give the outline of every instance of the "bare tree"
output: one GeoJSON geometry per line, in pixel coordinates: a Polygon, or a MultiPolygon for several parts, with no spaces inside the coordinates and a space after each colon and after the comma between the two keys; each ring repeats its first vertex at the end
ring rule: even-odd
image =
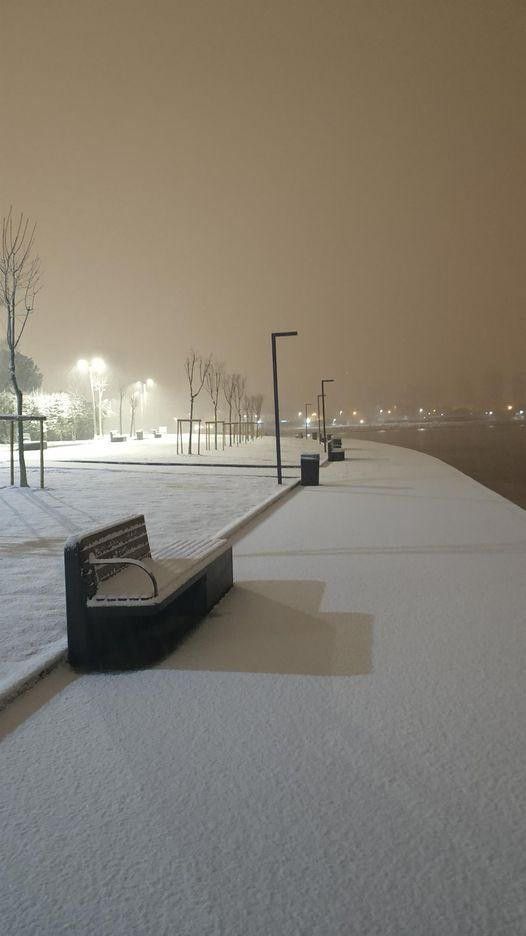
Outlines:
{"type": "Polygon", "coordinates": [[[246,378],[240,374],[234,374],[234,396],[233,400],[235,412],[237,413],[238,419],[238,438],[240,443],[242,440],[241,432],[242,418],[242,414],[243,400],[245,395],[246,383],[246,378]]]}
{"type": "MultiPolygon", "coordinates": [[[[23,393],[17,380],[16,367],[16,352],[30,316],[34,309],[36,297],[40,289],[40,261],[34,250],[36,224],[31,225],[29,218],[21,214],[17,222],[13,221],[12,208],[2,221],[2,239],[0,251],[0,304],[4,307],[6,315],[6,339],[10,380],[16,399],[18,416],[23,415],[23,393]]],[[[24,454],[23,423],[20,419],[17,426],[18,451],[21,487],[28,487],[24,454]]]]}
{"type": "Polygon", "coordinates": [[[224,365],[211,360],[209,368],[206,374],[205,384],[212,403],[214,415],[214,432],[215,448],[217,451],[218,445],[217,441],[218,433],[217,428],[218,422],[217,417],[219,397],[223,381],[224,369],[224,365]]]}
{"type": "Polygon", "coordinates": [[[130,438],[132,437],[135,430],[135,415],[136,411],[139,401],[139,395],[137,389],[133,386],[129,388],[129,395],[128,400],[130,408],[130,438]]]}
{"type": "Polygon", "coordinates": [[[254,416],[255,416],[257,422],[259,422],[261,415],[263,400],[264,399],[263,394],[255,394],[252,398],[254,416]]]}
{"type": "Polygon", "coordinates": [[[247,419],[246,428],[246,436],[251,439],[251,428],[250,424],[252,420],[252,397],[245,392],[242,403],[242,407],[247,419]]]}
{"type": "Polygon", "coordinates": [[[191,349],[185,361],[185,367],[189,386],[190,404],[190,428],[188,450],[188,454],[192,454],[192,442],[194,410],[195,400],[201,391],[203,387],[206,377],[211,365],[211,356],[209,355],[206,359],[199,355],[195,350],[191,349]]]}
{"type": "Polygon", "coordinates": [[[131,378],[127,372],[121,369],[116,376],[117,378],[115,386],[118,391],[119,409],[119,429],[120,435],[124,435],[124,408],[126,401],[129,401],[132,384],[131,378]]]}
{"type": "Polygon", "coordinates": [[[119,430],[121,437],[123,434],[123,407],[127,389],[127,385],[119,384],[119,430]]]}
{"type": "Polygon", "coordinates": [[[223,379],[223,393],[228,407],[229,419],[229,445],[232,446],[232,416],[234,400],[235,379],[237,375],[233,374],[224,374],[223,379]]]}

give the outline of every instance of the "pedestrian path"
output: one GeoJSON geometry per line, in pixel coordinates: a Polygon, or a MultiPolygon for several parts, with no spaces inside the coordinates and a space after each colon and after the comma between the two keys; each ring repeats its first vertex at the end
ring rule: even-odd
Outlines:
{"type": "Polygon", "coordinates": [[[236,587],[179,650],[155,670],[115,676],[85,676],[53,689],[53,697],[0,743],[3,862],[0,874],[0,914],[10,934],[54,934],[228,936],[466,935],[489,936],[526,933],[524,894],[525,789],[524,698],[526,513],[445,464],[413,451],[361,441],[352,444],[347,461],[323,469],[321,487],[300,489],[238,539],[235,549],[236,587]]]}

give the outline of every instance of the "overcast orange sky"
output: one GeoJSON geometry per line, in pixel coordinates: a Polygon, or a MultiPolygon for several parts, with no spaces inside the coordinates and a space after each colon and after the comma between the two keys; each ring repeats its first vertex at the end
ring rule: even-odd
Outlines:
{"type": "Polygon", "coordinates": [[[485,381],[526,370],[525,276],[526,138],[526,4],[520,0],[227,0],[2,0],[0,211],[23,210],[38,221],[38,244],[45,271],[45,287],[22,350],[36,358],[51,388],[76,358],[98,352],[131,376],[154,376],[169,392],[182,390],[184,353],[192,345],[248,375],[251,389],[271,396],[269,333],[275,329],[298,329],[300,335],[279,348],[284,405],[292,411],[315,398],[322,375],[336,378],[333,400],[343,406],[393,402],[415,392],[448,400],[474,395],[485,381]]]}

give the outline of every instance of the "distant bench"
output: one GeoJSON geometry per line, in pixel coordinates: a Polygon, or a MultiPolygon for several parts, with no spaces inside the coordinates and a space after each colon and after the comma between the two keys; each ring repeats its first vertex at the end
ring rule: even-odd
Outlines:
{"type": "MultiPolygon", "coordinates": [[[[40,450],[41,445],[39,440],[32,440],[30,435],[24,433],[23,438],[23,447],[25,451],[36,450],[40,450]]],[[[47,441],[44,440],[42,444],[44,449],[47,449],[47,441]]]]}
{"type": "Polygon", "coordinates": [[[65,568],[68,658],[73,667],[84,670],[106,670],[131,668],[152,663],[168,653],[185,631],[205,615],[233,584],[232,549],[225,539],[206,539],[178,541],[152,559],[144,515],[137,515],[86,534],[70,537],[65,544],[65,568]]]}

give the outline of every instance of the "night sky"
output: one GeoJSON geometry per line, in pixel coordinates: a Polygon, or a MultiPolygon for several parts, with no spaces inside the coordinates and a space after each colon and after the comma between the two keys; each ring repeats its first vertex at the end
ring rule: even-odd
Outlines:
{"type": "Polygon", "coordinates": [[[183,357],[190,346],[215,353],[231,369],[247,373],[251,390],[264,392],[270,405],[270,331],[296,329],[301,333],[279,347],[285,410],[298,411],[319,392],[320,377],[334,377],[333,400],[343,407],[423,397],[452,401],[479,396],[482,388],[525,370],[526,334],[526,4],[520,0],[300,0],[141,0],[3,0],[1,7],[1,84],[0,213],[22,210],[38,221],[38,245],[45,272],[45,287],[21,350],[36,358],[52,390],[78,357],[98,353],[131,377],[153,376],[174,397],[184,388],[183,357]]]}

